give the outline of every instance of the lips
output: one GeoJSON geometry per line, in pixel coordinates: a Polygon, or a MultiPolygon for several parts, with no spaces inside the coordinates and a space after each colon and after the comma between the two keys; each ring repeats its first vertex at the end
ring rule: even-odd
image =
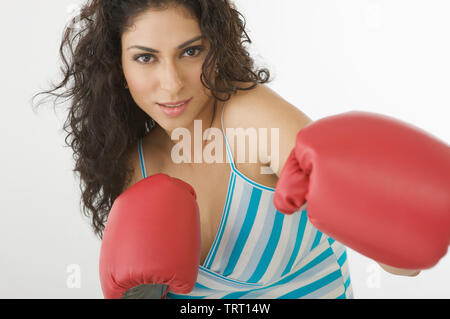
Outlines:
{"type": "MultiPolygon", "coordinates": [[[[189,104],[192,99],[192,98],[188,100],[185,100],[185,103],[177,107],[168,107],[161,104],[158,104],[163,113],[170,117],[176,117],[182,114],[185,110],[189,104]]],[[[182,101],[179,103],[183,103],[182,101]]]]}
{"type": "Polygon", "coordinates": [[[157,103],[162,106],[168,107],[181,104],[184,104],[190,101],[192,98],[191,99],[174,102],[161,103],[157,103]]]}

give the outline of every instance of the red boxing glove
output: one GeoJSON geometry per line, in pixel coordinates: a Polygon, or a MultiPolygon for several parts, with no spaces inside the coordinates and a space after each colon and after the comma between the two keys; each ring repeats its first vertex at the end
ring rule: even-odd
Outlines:
{"type": "Polygon", "coordinates": [[[298,133],[295,146],[284,166],[274,194],[274,205],[281,212],[290,214],[296,211],[307,201],[309,219],[313,225],[339,242],[381,263],[404,269],[424,269],[432,267],[446,254],[450,241],[450,149],[448,145],[419,129],[385,116],[362,112],[351,112],[326,118],[310,124],[298,133]]]}
{"type": "Polygon", "coordinates": [[[132,297],[157,298],[165,297],[168,291],[182,294],[189,293],[194,288],[197,278],[200,259],[200,223],[199,210],[194,189],[188,184],[178,179],[162,174],[158,174],[149,177],[137,183],[127,190],[116,199],[110,212],[103,236],[100,255],[100,275],[101,285],[105,298],[121,298],[132,297]],[[158,297],[149,297],[149,293],[155,295],[155,287],[163,291],[158,297]]]}

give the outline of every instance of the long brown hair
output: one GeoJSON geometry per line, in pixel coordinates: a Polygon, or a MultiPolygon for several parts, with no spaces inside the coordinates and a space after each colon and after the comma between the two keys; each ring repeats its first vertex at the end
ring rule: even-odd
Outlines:
{"type": "Polygon", "coordinates": [[[211,44],[211,48],[202,67],[201,82],[213,95],[216,99],[225,102],[239,90],[251,90],[259,84],[270,82],[270,71],[264,68],[255,69],[254,62],[245,47],[245,43],[251,41],[245,30],[245,19],[229,0],[89,0],[81,8],[79,13],[65,29],[59,51],[63,64],[62,69],[63,79],[49,90],[40,92],[32,98],[45,93],[56,98],[55,102],[63,97],[70,101],[69,111],[63,129],[67,133],[65,143],[72,148],[75,162],[74,172],[80,174],[81,204],[84,215],[90,218],[94,232],[101,240],[109,212],[115,199],[122,193],[125,186],[131,179],[133,170],[129,165],[130,150],[136,146],[137,141],[148,133],[153,127],[154,121],[136,105],[129,92],[124,87],[125,80],[121,64],[121,35],[131,24],[135,16],[148,9],[164,9],[172,5],[184,5],[198,20],[202,33],[211,44]],[[232,83],[254,83],[246,88],[237,87],[232,83]],[[218,64],[218,73],[211,70],[218,64]],[[218,95],[227,97],[222,100],[218,95]]]}

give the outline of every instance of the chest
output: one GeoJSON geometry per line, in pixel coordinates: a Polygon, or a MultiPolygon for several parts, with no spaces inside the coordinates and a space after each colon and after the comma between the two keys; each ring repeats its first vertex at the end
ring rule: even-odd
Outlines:
{"type": "Polygon", "coordinates": [[[181,179],[191,185],[195,189],[200,214],[201,236],[201,257],[200,264],[203,264],[213,243],[219,228],[227,196],[231,168],[229,164],[226,163],[222,164],[211,164],[204,166],[194,168],[181,165],[161,168],[158,172],[181,179]]]}
{"type": "MultiPolygon", "coordinates": [[[[180,164],[176,165],[152,155],[157,154],[157,152],[148,152],[149,155],[145,157],[147,171],[147,175],[162,173],[181,179],[191,185],[195,189],[200,214],[201,236],[201,258],[200,263],[202,266],[213,244],[220,225],[228,193],[230,177],[232,170],[230,163],[219,163],[192,165],[180,164]]],[[[239,163],[234,159],[238,171],[247,177],[265,186],[274,187],[276,186],[277,179],[275,175],[269,175],[261,174],[261,165],[256,163],[239,163]]]]}
{"type": "Polygon", "coordinates": [[[197,196],[197,201],[200,213],[201,235],[201,265],[206,258],[213,243],[219,228],[227,196],[230,173],[231,168],[227,167],[218,166],[216,170],[205,174],[186,177],[184,180],[188,181],[195,189],[197,196]]]}
{"type": "MultiPolygon", "coordinates": [[[[192,185],[196,192],[200,214],[201,234],[201,257],[200,264],[203,264],[213,244],[219,229],[227,197],[230,196],[229,191],[230,176],[232,171],[231,167],[228,162],[223,164],[211,164],[202,171],[196,172],[193,174],[186,174],[186,172],[178,172],[175,170],[166,173],[182,179],[192,185]]],[[[263,185],[270,187],[275,187],[277,178],[273,176],[259,174],[260,168],[257,164],[244,164],[235,166],[238,171],[247,177],[263,185]]]]}

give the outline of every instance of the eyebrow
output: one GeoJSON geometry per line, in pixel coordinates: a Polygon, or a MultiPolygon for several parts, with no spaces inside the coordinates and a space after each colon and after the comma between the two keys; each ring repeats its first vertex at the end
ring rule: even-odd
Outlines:
{"type": "MultiPolygon", "coordinates": [[[[194,42],[195,42],[203,38],[206,38],[202,35],[201,35],[194,38],[183,43],[176,48],[178,49],[182,49],[187,46],[194,42]]],[[[152,53],[160,53],[157,50],[143,46],[135,45],[134,46],[130,46],[127,50],[134,48],[138,49],[152,53]]]]}

